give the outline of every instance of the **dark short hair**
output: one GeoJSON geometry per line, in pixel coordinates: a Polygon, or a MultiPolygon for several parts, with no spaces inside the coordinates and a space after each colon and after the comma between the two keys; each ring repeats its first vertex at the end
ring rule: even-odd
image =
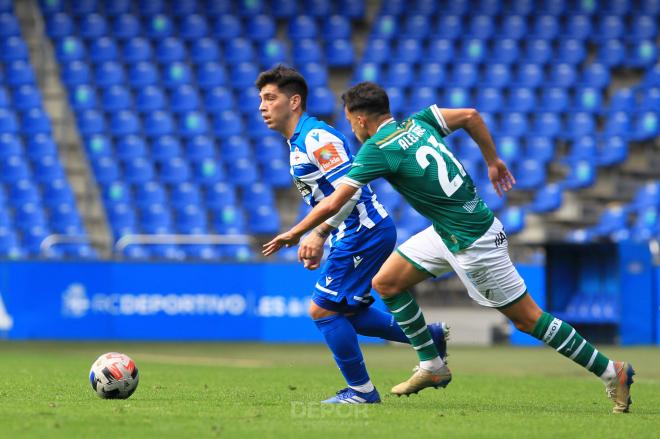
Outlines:
{"type": "Polygon", "coordinates": [[[306,111],[306,104],[308,93],[308,86],[303,76],[298,71],[293,68],[281,64],[261,73],[256,80],[255,84],[258,90],[269,84],[274,84],[285,94],[289,97],[298,94],[301,98],[301,104],[303,111],[306,111]]]}
{"type": "Polygon", "coordinates": [[[383,115],[390,114],[389,99],[385,90],[378,85],[372,82],[362,82],[345,91],[341,97],[347,110],[352,113],[355,112],[363,112],[369,115],[383,115]]]}

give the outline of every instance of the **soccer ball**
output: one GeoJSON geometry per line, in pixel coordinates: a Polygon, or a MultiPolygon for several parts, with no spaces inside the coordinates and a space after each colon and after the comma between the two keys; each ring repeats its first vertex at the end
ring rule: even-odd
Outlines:
{"type": "Polygon", "coordinates": [[[138,370],[133,360],[128,356],[124,354],[115,352],[110,352],[102,355],[95,360],[91,367],[89,378],[92,387],[99,397],[106,399],[125,399],[131,396],[136,389],[139,381],[138,370]]]}

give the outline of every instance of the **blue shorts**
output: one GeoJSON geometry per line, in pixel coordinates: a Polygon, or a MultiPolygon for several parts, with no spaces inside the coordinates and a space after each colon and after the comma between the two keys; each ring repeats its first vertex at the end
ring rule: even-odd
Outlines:
{"type": "Polygon", "coordinates": [[[370,306],[374,301],[371,295],[371,281],[382,265],[392,252],[396,243],[396,228],[391,218],[387,217],[370,229],[364,228],[355,234],[340,240],[331,248],[326,262],[322,268],[321,274],[316,284],[312,299],[321,308],[332,311],[343,313],[357,312],[362,308],[370,306]]]}

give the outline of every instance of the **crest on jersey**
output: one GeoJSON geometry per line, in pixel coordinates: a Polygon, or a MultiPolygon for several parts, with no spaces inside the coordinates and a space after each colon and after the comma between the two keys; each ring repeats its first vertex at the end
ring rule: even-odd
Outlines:
{"type": "Polygon", "coordinates": [[[339,153],[335,147],[333,143],[329,143],[314,151],[314,155],[318,162],[321,168],[326,172],[336,167],[344,162],[344,160],[339,153]]]}

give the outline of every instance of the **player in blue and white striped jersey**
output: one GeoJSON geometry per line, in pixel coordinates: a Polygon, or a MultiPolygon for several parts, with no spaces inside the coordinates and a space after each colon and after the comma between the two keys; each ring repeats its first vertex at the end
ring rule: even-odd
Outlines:
{"type": "MultiPolygon", "coordinates": [[[[331,237],[331,249],[314,289],[309,314],[322,334],[349,386],[323,402],[332,403],[380,403],[379,394],[369,378],[357,340],[357,333],[405,343],[409,342],[390,314],[371,307],[374,300],[370,293],[372,278],[393,250],[396,240],[396,232],[394,223],[369,186],[365,184],[337,214],[315,229],[300,242],[298,257],[310,271],[319,268],[325,241],[331,237]]],[[[353,159],[344,135],[330,126],[306,113],[307,84],[302,76],[294,69],[282,65],[260,74],[256,81],[261,100],[259,110],[268,127],[283,134],[289,143],[291,171],[294,182],[306,202],[313,206],[332,193],[351,168],[353,159]]],[[[439,353],[443,358],[446,354],[445,331],[442,324],[429,325],[439,353]]]]}

